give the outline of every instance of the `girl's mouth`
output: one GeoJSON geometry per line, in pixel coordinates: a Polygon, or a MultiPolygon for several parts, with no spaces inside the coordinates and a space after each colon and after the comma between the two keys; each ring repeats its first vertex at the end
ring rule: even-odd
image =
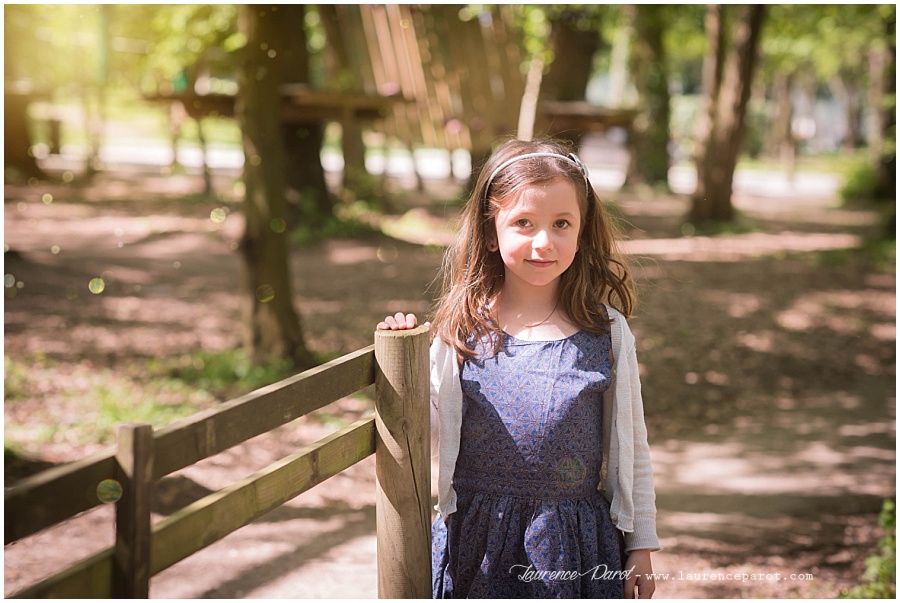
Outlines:
{"type": "Polygon", "coordinates": [[[551,266],[555,261],[543,260],[526,260],[527,263],[535,267],[539,268],[543,268],[551,266]]]}

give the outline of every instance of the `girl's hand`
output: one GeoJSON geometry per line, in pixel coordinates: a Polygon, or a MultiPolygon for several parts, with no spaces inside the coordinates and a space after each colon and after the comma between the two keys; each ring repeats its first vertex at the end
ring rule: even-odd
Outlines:
{"type": "MultiPolygon", "coordinates": [[[[392,316],[386,317],[384,321],[378,323],[377,328],[379,330],[397,330],[412,329],[416,327],[417,323],[417,317],[413,314],[404,314],[399,312],[392,316]]],[[[426,328],[430,327],[430,322],[425,323],[426,328]]]]}
{"type": "Polygon", "coordinates": [[[650,550],[646,549],[638,549],[630,552],[624,565],[626,571],[630,570],[624,586],[624,598],[628,599],[637,598],[651,598],[654,592],[655,588],[654,576],[652,571],[650,550]]]}

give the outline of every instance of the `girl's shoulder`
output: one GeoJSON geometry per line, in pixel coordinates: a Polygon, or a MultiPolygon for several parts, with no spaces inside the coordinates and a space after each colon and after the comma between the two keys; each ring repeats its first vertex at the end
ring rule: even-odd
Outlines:
{"type": "Polygon", "coordinates": [[[628,343],[634,338],[624,314],[610,305],[605,304],[608,316],[611,321],[610,326],[610,330],[613,348],[618,349],[624,344],[628,343]]]}

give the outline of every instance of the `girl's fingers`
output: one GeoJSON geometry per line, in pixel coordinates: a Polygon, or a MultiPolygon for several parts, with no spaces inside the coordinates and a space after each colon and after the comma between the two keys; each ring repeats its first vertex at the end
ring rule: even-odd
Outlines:
{"type": "MultiPolygon", "coordinates": [[[[384,321],[378,323],[376,328],[380,330],[387,330],[385,329],[395,330],[412,329],[416,327],[417,323],[417,318],[413,313],[405,314],[401,312],[397,312],[395,315],[386,317],[384,321]]],[[[426,321],[425,326],[430,328],[430,323],[426,321]]]]}
{"type": "Polygon", "coordinates": [[[624,599],[634,599],[635,580],[634,576],[629,576],[624,585],[624,599]]]}
{"type": "Polygon", "coordinates": [[[397,312],[394,316],[385,320],[392,325],[391,328],[394,328],[393,324],[396,323],[396,329],[411,329],[415,327],[417,323],[417,317],[413,314],[405,314],[401,312],[397,312]],[[390,323],[392,317],[393,319],[394,323],[390,323]]]}

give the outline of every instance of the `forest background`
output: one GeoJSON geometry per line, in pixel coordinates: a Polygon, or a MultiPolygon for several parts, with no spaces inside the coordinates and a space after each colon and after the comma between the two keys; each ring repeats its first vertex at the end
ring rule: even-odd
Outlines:
{"type": "MultiPolygon", "coordinates": [[[[553,133],[577,144],[599,188],[622,219],[645,297],[636,321],[659,492],[667,570],[775,568],[818,577],[809,583],[747,585],[685,579],[668,584],[672,596],[802,596],[892,592],[894,465],[895,6],[890,5],[618,6],[596,5],[9,5],[4,7],[5,335],[4,455],[6,483],[111,444],[116,422],[144,420],[157,427],[369,343],[376,319],[398,309],[427,314],[435,294],[440,252],[454,234],[453,216],[481,162],[499,138],[553,133]]],[[[332,488],[347,513],[325,512],[331,493],[281,522],[309,540],[331,523],[352,542],[367,542],[375,524],[356,486],[369,480],[363,467],[332,488]]],[[[232,567],[198,592],[261,597],[277,581],[316,595],[289,567],[299,553],[263,552],[224,540],[237,559],[271,569],[279,578],[253,580],[246,567],[232,567]]],[[[87,517],[84,524],[6,546],[6,593],[15,592],[71,557],[46,555],[47,546],[95,530],[102,519],[87,517]]],[[[237,455],[159,489],[161,517],[210,489],[222,474],[243,475],[250,461],[237,455]]],[[[272,447],[291,446],[370,411],[371,401],[362,395],[318,416],[292,424],[272,447]]],[[[156,579],[160,596],[196,596],[173,575],[156,579]]]]}

